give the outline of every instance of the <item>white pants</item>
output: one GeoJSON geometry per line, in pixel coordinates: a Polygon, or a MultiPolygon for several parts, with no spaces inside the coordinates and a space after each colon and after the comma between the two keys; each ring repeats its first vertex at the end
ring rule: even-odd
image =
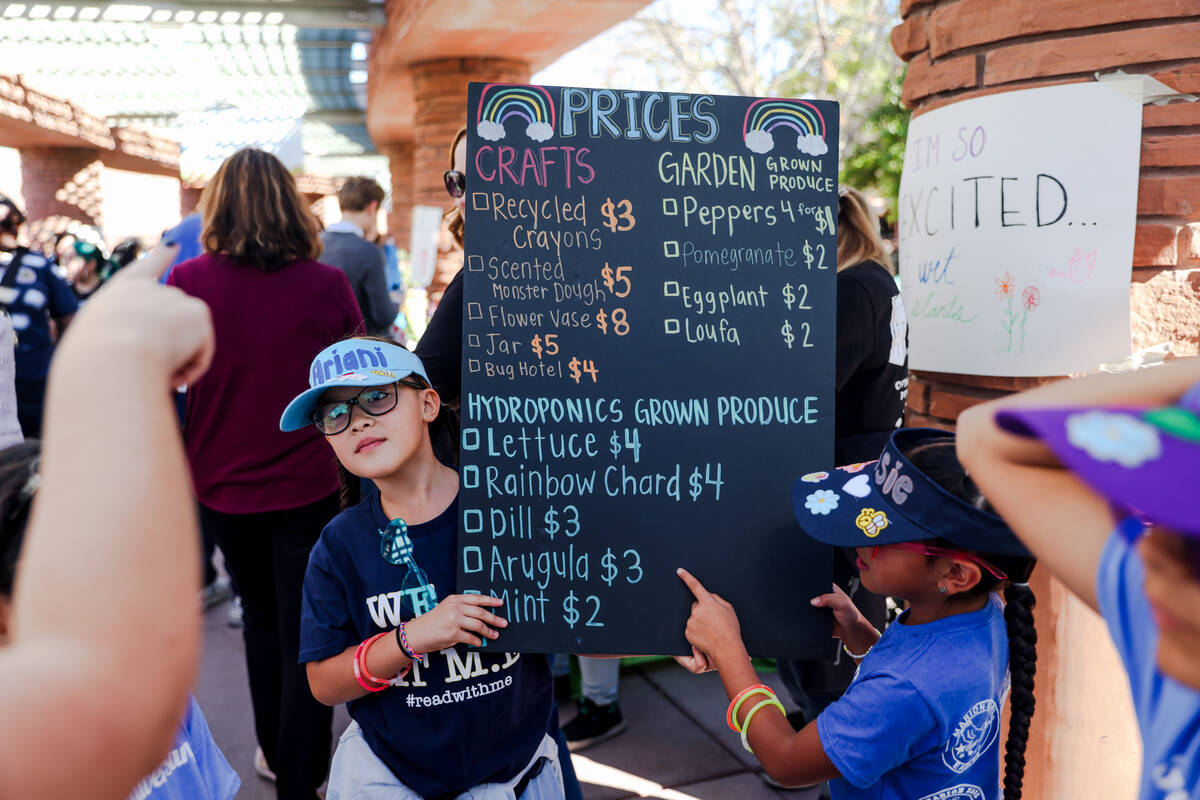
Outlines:
{"type": "MultiPolygon", "coordinates": [[[[357,722],[352,721],[340,738],[332,761],[327,790],[327,800],[422,800],[421,796],[403,784],[369,747],[357,722]]],[[[508,783],[479,784],[459,794],[455,800],[517,800],[513,788],[538,759],[544,758],[548,761],[537,776],[531,780],[519,800],[563,800],[564,793],[561,769],[558,758],[558,748],[554,739],[547,735],[524,769],[508,783]]]]}

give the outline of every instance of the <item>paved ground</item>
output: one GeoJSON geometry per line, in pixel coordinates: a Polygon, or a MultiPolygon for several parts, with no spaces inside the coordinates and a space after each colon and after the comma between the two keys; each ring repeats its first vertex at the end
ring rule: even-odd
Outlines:
{"type": "MultiPolygon", "coordinates": [[[[817,800],[817,791],[774,792],[756,776],[756,761],[741,748],[739,737],[724,725],[726,699],[715,674],[694,677],[673,663],[662,662],[628,668],[622,672],[620,703],[630,726],[625,733],[573,757],[586,800],[612,800],[641,797],[673,800],[817,800]]],[[[274,800],[273,787],[253,772],[252,761],[255,747],[241,632],[227,627],[227,604],[209,611],[205,620],[205,652],[196,694],[219,746],[244,782],[240,800],[274,800]]],[[[335,711],[335,731],[340,732],[348,722],[343,706],[335,711]]],[[[763,674],[763,681],[785,695],[775,674],[763,674]]],[[[572,705],[562,709],[564,720],[575,713],[572,705]]]]}

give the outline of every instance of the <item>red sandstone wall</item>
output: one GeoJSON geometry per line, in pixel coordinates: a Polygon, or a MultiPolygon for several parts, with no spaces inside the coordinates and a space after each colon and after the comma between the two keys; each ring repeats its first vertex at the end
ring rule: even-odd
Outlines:
{"type": "MultiPolygon", "coordinates": [[[[1094,73],[1118,70],[1151,75],[1180,92],[1200,94],[1200,0],[1125,0],[1099,3],[1078,0],[902,0],[903,22],[892,31],[892,47],[909,65],[903,93],[904,102],[918,114],[952,102],[1003,91],[1094,79],[1094,73]]],[[[1176,354],[1200,353],[1200,240],[1200,102],[1144,107],[1138,210],[1131,289],[1134,350],[1170,341],[1176,354]]],[[[909,395],[910,424],[950,425],[962,409],[1000,393],[1036,385],[1039,380],[914,373],[909,395]]]]}
{"type": "MultiPolygon", "coordinates": [[[[902,99],[917,114],[964,99],[1011,90],[1094,79],[1096,71],[1150,74],[1179,92],[1200,94],[1200,0],[901,0],[902,23],[892,33],[893,48],[909,65],[902,99]]],[[[1099,618],[1041,570],[1032,581],[1039,599],[1036,615],[1039,636],[1038,701],[1029,743],[1024,795],[1033,798],[1117,797],[1135,795],[1141,755],[1125,678],[1099,618]]],[[[1200,103],[1178,103],[1162,106],[1145,106],[1131,293],[1133,349],[1170,342],[1178,355],[1200,352],[1200,127],[1200,103]]],[[[908,424],[952,427],[960,411],[982,400],[1039,384],[1045,379],[988,377],[914,371],[908,397],[908,424]]]]}

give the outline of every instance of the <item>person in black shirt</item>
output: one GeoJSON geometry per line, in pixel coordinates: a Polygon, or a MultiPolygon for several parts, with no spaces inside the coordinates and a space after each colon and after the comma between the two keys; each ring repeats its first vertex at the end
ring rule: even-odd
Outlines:
{"type": "MultiPolygon", "coordinates": [[[[891,262],[879,234],[879,222],[861,193],[845,186],[839,192],[837,263],[837,333],[834,465],[843,466],[876,460],[894,430],[902,426],[908,385],[907,320],[900,292],[891,270],[891,262]]],[[[792,721],[797,730],[845,692],[855,674],[856,664],[839,653],[833,660],[778,659],[779,674],[805,719],[792,721]]],[[[853,550],[835,550],[833,580],[846,592],[874,626],[881,630],[886,620],[886,599],[863,589],[859,583],[853,550]]]]}
{"type": "Polygon", "coordinates": [[[19,244],[18,238],[26,217],[16,204],[6,196],[0,196],[0,304],[10,317],[17,338],[16,363],[16,390],[20,425],[27,438],[40,438],[47,377],[57,338],[66,330],[79,305],[70,286],[49,260],[19,244]]]}
{"type": "MultiPolygon", "coordinates": [[[[446,423],[432,441],[435,456],[443,463],[457,466],[459,458],[459,408],[461,395],[463,299],[463,272],[461,268],[446,288],[425,332],[417,343],[415,353],[423,364],[432,387],[436,390],[446,411],[444,418],[446,423]]],[[[449,150],[449,169],[444,174],[446,188],[456,205],[445,214],[449,230],[460,248],[465,248],[465,207],[467,156],[466,128],[462,127],[453,137],[449,150]]],[[[582,800],[582,791],[555,715],[552,732],[558,743],[564,790],[566,800],[582,800]]]]}

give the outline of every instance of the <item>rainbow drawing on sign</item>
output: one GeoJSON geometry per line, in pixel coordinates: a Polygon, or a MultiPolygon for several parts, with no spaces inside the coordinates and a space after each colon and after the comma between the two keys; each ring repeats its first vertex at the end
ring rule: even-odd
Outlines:
{"type": "Polygon", "coordinates": [[[746,112],[743,129],[744,140],[747,147],[754,152],[762,154],[771,151],[774,146],[774,131],[781,127],[791,128],[797,135],[797,149],[808,155],[819,156],[826,154],[829,148],[825,140],[826,130],[824,118],[816,107],[807,101],[768,98],[758,100],[751,104],[746,112]]]}
{"type": "Polygon", "coordinates": [[[527,124],[525,131],[527,136],[534,141],[544,142],[553,135],[555,120],[553,102],[548,91],[542,87],[516,84],[487,84],[483,89],[479,102],[476,127],[478,135],[489,141],[497,141],[504,138],[506,134],[504,123],[513,116],[526,120],[527,124]]]}

